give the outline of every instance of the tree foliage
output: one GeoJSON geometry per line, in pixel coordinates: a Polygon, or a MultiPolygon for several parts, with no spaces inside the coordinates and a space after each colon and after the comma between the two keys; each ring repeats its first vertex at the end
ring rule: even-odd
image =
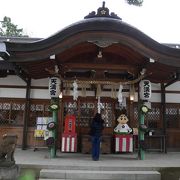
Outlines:
{"type": "Polygon", "coordinates": [[[23,35],[23,29],[21,28],[19,29],[17,25],[16,25],[11,22],[11,18],[10,18],[6,16],[3,18],[3,21],[0,21],[1,22],[0,29],[0,36],[5,36],[9,37],[8,36],[15,37],[19,37],[26,36],[27,38],[27,35],[23,35]]]}
{"type": "Polygon", "coordinates": [[[143,2],[143,0],[126,0],[128,4],[132,5],[141,6],[142,6],[143,2]]]}

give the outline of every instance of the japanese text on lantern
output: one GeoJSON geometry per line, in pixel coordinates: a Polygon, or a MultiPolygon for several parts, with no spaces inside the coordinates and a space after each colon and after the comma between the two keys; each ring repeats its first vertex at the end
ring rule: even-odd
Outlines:
{"type": "Polygon", "coordinates": [[[49,89],[50,97],[58,97],[60,92],[60,87],[59,89],[60,83],[60,81],[58,77],[51,77],[49,80],[49,89]]]}
{"type": "Polygon", "coordinates": [[[147,100],[151,98],[151,82],[148,80],[142,80],[139,85],[140,87],[140,99],[145,100],[147,100]]]}

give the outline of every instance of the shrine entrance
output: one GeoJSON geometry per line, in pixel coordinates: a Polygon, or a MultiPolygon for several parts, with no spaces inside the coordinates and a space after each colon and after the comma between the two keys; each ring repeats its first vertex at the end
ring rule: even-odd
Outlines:
{"type": "MultiPolygon", "coordinates": [[[[151,105],[151,111],[147,116],[146,120],[149,126],[159,128],[165,137],[167,133],[166,127],[174,127],[171,119],[178,118],[179,106],[174,107],[170,104],[166,107],[166,88],[170,85],[179,80],[180,54],[179,49],[169,47],[153,40],[137,29],[124,22],[114,13],[109,13],[109,9],[104,5],[97,10],[97,13],[93,12],[85,16],[83,20],[69,26],[51,37],[30,43],[24,42],[3,42],[0,47],[4,47],[0,53],[2,58],[12,65],[14,74],[23,79],[26,84],[26,96],[24,106],[25,115],[21,115],[24,123],[21,129],[23,138],[23,147],[27,147],[28,133],[30,133],[30,140],[33,140],[33,128],[28,128],[28,123],[31,123],[31,114],[32,108],[30,103],[33,98],[33,93],[29,93],[34,88],[31,80],[39,80],[44,79],[48,81],[48,78],[56,76],[60,79],[60,87],[63,97],[60,101],[60,107],[58,117],[59,126],[58,129],[58,142],[60,146],[61,135],[64,129],[64,121],[66,114],[74,114],[76,117],[76,128],[78,137],[82,143],[81,136],[87,135],[89,131],[89,124],[98,108],[98,101],[97,97],[100,97],[101,105],[104,109],[103,117],[105,121],[105,126],[104,135],[112,136],[114,127],[117,124],[116,119],[123,107],[125,108],[129,120],[129,124],[132,128],[138,126],[138,114],[139,92],[138,85],[140,81],[146,79],[155,85],[151,105]],[[126,104],[120,105],[123,101],[122,97],[126,97],[126,104]],[[99,93],[99,86],[101,86],[102,94],[99,93]],[[76,83],[76,94],[74,90],[74,83],[76,83]],[[129,101],[132,94],[133,98],[129,101]]],[[[169,142],[179,147],[179,131],[169,130],[174,135],[169,138],[169,142]]],[[[34,109],[40,114],[49,114],[48,109],[48,102],[39,111],[36,105],[34,109]]],[[[48,93],[48,85],[39,88],[44,90],[44,98],[48,101],[50,97],[46,98],[48,93]]],[[[43,101],[43,97],[41,97],[40,101],[43,101]]],[[[79,152],[82,149],[78,147],[79,152]]],[[[12,115],[11,108],[9,109],[12,115]]],[[[10,67],[8,63],[7,67],[10,67]]]]}
{"type": "MultiPolygon", "coordinates": [[[[91,143],[90,142],[89,132],[90,130],[90,125],[94,116],[97,111],[98,101],[96,97],[79,97],[77,101],[73,101],[73,99],[72,98],[64,97],[62,101],[62,108],[63,110],[62,114],[62,118],[58,119],[63,122],[60,122],[60,130],[61,132],[59,134],[64,131],[64,126],[64,121],[66,117],[66,115],[75,115],[76,119],[76,130],[78,137],[79,144],[78,149],[77,147],[78,152],[86,153],[90,153],[90,149],[87,147],[84,147],[83,144],[86,144],[86,146],[91,143]]],[[[104,121],[104,126],[103,135],[108,144],[109,147],[103,147],[107,149],[102,149],[103,154],[104,153],[113,153],[112,144],[112,138],[115,126],[117,125],[117,119],[120,114],[125,113],[130,117],[130,108],[128,97],[126,107],[120,107],[119,103],[118,103],[117,99],[114,99],[106,97],[101,97],[101,105],[103,109],[102,117],[104,121]]],[[[130,124],[136,124],[136,128],[137,126],[137,119],[136,117],[136,122],[132,122],[135,120],[130,120],[130,124]]],[[[58,140],[61,141],[61,139],[58,140]]]]}

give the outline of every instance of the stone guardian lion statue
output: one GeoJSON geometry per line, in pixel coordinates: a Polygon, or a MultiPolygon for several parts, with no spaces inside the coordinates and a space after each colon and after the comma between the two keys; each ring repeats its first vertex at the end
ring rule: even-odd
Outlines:
{"type": "Polygon", "coordinates": [[[9,135],[5,134],[1,137],[3,138],[0,138],[0,167],[3,164],[7,164],[5,163],[10,164],[15,163],[14,154],[15,148],[17,143],[17,139],[18,139],[17,135],[9,135]]]}

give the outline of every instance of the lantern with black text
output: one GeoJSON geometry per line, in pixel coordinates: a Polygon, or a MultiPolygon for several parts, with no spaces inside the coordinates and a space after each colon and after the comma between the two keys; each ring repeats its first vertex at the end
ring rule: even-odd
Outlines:
{"type": "Polygon", "coordinates": [[[52,77],[50,78],[49,79],[49,93],[51,98],[58,97],[59,97],[60,91],[60,79],[57,77],[52,77]]]}
{"type": "Polygon", "coordinates": [[[149,100],[151,97],[151,82],[148,80],[143,80],[139,83],[140,95],[140,99],[143,100],[149,100]]]}

